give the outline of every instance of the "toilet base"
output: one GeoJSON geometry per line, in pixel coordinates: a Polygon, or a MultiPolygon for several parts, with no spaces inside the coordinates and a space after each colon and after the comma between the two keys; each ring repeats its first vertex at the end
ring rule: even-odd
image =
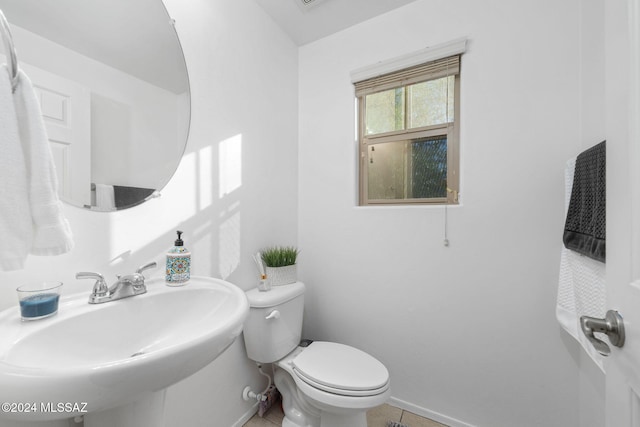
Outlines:
{"type": "Polygon", "coordinates": [[[282,405],[285,416],[282,423],[282,427],[321,427],[320,420],[320,411],[309,404],[297,388],[293,379],[285,370],[275,367],[274,381],[282,397],[282,405]]]}
{"type": "Polygon", "coordinates": [[[294,380],[288,372],[280,367],[276,366],[275,370],[274,381],[282,396],[283,402],[284,418],[281,427],[367,427],[366,410],[342,410],[335,408],[339,412],[334,413],[322,410],[311,404],[309,400],[297,387],[294,380]]]}
{"type": "Polygon", "coordinates": [[[321,420],[320,427],[342,427],[346,426],[353,427],[367,427],[366,412],[360,412],[353,414],[348,415],[340,414],[340,415],[327,412],[323,412],[321,415],[321,420]]]}
{"type": "MultiPolygon", "coordinates": [[[[342,427],[346,426],[353,427],[367,427],[366,412],[362,413],[354,414],[350,416],[338,415],[325,412],[320,415],[320,424],[316,424],[317,419],[308,419],[304,420],[312,422],[308,423],[299,424],[284,416],[282,423],[282,427],[342,427]]],[[[300,422],[300,417],[297,417],[297,421],[300,422]]]]}

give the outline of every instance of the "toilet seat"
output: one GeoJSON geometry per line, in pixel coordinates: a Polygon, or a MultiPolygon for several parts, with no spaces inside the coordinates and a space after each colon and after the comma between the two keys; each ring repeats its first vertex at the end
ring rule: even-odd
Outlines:
{"type": "Polygon", "coordinates": [[[389,388],[389,374],[385,366],[372,356],[358,349],[342,344],[316,341],[307,347],[292,360],[293,371],[299,379],[313,387],[329,393],[346,396],[371,396],[383,393],[389,388]]]}

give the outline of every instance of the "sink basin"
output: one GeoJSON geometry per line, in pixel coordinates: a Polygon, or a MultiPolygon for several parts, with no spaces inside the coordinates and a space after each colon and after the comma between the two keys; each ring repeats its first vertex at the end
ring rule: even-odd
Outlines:
{"type": "Polygon", "coordinates": [[[87,304],[89,292],[62,297],[58,314],[50,318],[31,322],[22,322],[18,306],[0,312],[0,402],[34,403],[36,411],[0,412],[0,417],[28,420],[48,420],[71,417],[86,412],[100,411],[128,404],[146,393],[159,391],[193,374],[215,359],[237,338],[248,313],[248,304],[244,292],[233,284],[213,278],[193,277],[185,287],[167,287],[162,279],[147,279],[148,293],[103,304],[87,304]],[[55,412],[58,403],[78,403],[77,407],[55,412]]]}

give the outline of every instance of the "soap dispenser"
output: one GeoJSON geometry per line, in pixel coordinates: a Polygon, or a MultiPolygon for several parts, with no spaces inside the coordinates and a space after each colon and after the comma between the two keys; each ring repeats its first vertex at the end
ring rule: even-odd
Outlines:
{"type": "Polygon", "coordinates": [[[166,253],[166,276],[165,281],[168,286],[182,286],[186,284],[190,278],[191,254],[184,246],[183,240],[181,239],[182,231],[177,231],[178,238],[176,239],[173,247],[166,253]]]}

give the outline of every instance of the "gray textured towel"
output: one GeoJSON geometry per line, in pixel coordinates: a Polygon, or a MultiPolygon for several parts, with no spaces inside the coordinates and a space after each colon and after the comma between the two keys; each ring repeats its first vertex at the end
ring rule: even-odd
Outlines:
{"type": "Polygon", "coordinates": [[[603,141],[580,154],[577,158],[574,178],[563,238],[565,247],[598,261],[605,262],[606,258],[606,141],[603,141]]]}
{"type": "Polygon", "coordinates": [[[114,192],[115,204],[116,208],[123,208],[133,206],[139,204],[152,194],[155,190],[154,189],[113,185],[114,192]]]}

